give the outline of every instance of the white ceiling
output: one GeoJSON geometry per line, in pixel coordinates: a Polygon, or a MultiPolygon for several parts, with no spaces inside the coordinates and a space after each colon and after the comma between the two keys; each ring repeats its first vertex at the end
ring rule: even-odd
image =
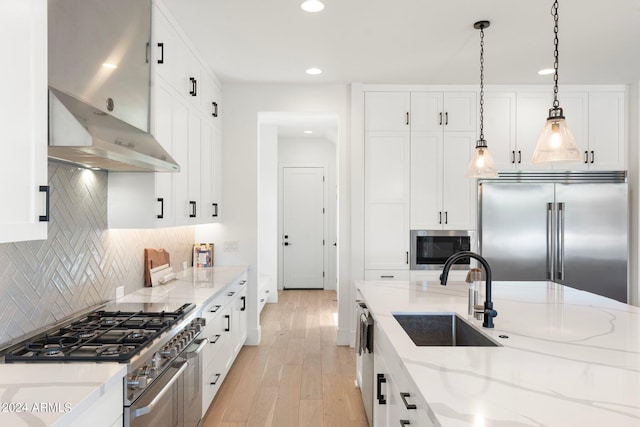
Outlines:
{"type": "MultiPolygon", "coordinates": [[[[475,20],[491,20],[491,27],[485,30],[485,83],[490,84],[552,83],[552,76],[537,76],[538,69],[553,66],[553,19],[550,13],[552,0],[325,0],[326,10],[315,14],[304,13],[299,6],[302,0],[165,0],[166,4],[223,82],[284,82],[438,84],[474,84],[479,82],[479,31],[472,28],[475,20]],[[321,76],[308,76],[303,71],[312,66],[324,69],[321,76]]],[[[640,80],[640,0],[560,0],[560,84],[590,84],[627,83],[640,80]]]]}

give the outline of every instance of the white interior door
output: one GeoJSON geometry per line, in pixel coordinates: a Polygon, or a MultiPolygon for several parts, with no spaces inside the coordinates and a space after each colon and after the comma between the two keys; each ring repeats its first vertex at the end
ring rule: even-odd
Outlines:
{"type": "Polygon", "coordinates": [[[324,170],[320,167],[284,167],[283,172],[283,225],[282,229],[283,257],[283,288],[288,289],[296,288],[317,289],[324,289],[324,246],[325,242],[324,229],[324,170]]]}

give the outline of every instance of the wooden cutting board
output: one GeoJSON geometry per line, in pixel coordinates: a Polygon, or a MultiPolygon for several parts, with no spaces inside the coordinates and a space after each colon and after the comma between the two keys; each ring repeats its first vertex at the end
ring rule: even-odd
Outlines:
{"type": "Polygon", "coordinates": [[[170,256],[168,252],[163,249],[144,248],[145,268],[145,287],[151,287],[151,280],[150,269],[166,264],[170,264],[170,256]]]}

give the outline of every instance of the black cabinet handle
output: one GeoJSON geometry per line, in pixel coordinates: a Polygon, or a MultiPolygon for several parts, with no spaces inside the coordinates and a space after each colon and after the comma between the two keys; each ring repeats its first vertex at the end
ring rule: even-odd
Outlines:
{"type": "Polygon", "coordinates": [[[217,217],[218,215],[218,204],[216,203],[212,203],[212,217],[217,217]]]}
{"type": "Polygon", "coordinates": [[[216,344],[219,339],[220,339],[221,335],[215,335],[215,339],[214,340],[210,340],[209,343],[212,344],[216,344]]]}
{"type": "Polygon", "coordinates": [[[445,211],[445,224],[448,224],[448,211],[445,211]]]}
{"type": "Polygon", "coordinates": [[[241,298],[242,302],[242,306],[240,310],[241,311],[245,311],[246,309],[246,296],[242,296],[241,298]]]}
{"type": "Polygon", "coordinates": [[[407,250],[406,255],[406,264],[409,264],[409,253],[407,250]]]}
{"type": "Polygon", "coordinates": [[[265,292],[266,294],[270,293],[270,290],[265,290],[265,292]]]}
{"type": "Polygon", "coordinates": [[[245,280],[243,280],[239,282],[240,285],[244,285],[247,281],[245,280]]]}
{"type": "Polygon", "coordinates": [[[442,125],[443,123],[443,115],[441,111],[439,114],[439,125],[442,125]]]}
{"type": "Polygon", "coordinates": [[[227,320],[227,325],[224,330],[225,332],[229,332],[230,330],[230,315],[224,315],[226,322],[227,320]]]}
{"type": "Polygon", "coordinates": [[[164,43],[157,43],[157,45],[160,49],[160,57],[157,61],[158,64],[163,64],[164,62],[164,43]]]}
{"type": "Polygon", "coordinates": [[[406,123],[404,124],[409,125],[409,112],[406,112],[406,123]]]}
{"type": "Polygon", "coordinates": [[[212,116],[214,117],[218,117],[218,106],[217,102],[212,102],[213,109],[212,116]]]}
{"type": "Polygon", "coordinates": [[[192,96],[196,96],[197,94],[197,81],[194,77],[190,77],[189,79],[191,83],[191,91],[188,93],[192,96]]]}
{"type": "Polygon", "coordinates": [[[383,279],[386,278],[394,278],[394,275],[382,275],[379,277],[383,279]]]}
{"type": "Polygon", "coordinates": [[[216,374],[215,377],[215,381],[211,382],[210,385],[216,385],[221,375],[222,374],[216,374]]]}
{"type": "Polygon", "coordinates": [[[197,215],[197,205],[196,201],[189,201],[189,203],[191,207],[191,212],[189,216],[191,218],[195,218],[197,215]]]}
{"type": "Polygon", "coordinates": [[[417,408],[415,404],[409,404],[406,399],[406,398],[410,397],[410,393],[402,392],[401,391],[400,396],[401,398],[406,408],[406,409],[410,409],[414,410],[417,409],[417,408]]]}
{"type": "Polygon", "coordinates": [[[266,299],[260,299],[260,303],[263,303],[265,300],[266,299]]]}
{"type": "Polygon", "coordinates": [[[378,404],[383,405],[387,404],[385,396],[382,394],[381,389],[382,384],[387,382],[386,378],[385,378],[384,374],[378,373],[377,376],[377,396],[378,404]]]}
{"type": "Polygon", "coordinates": [[[515,150],[513,150],[512,153],[511,160],[512,164],[515,164],[515,150]]]}
{"type": "Polygon", "coordinates": [[[448,112],[445,112],[445,125],[448,125],[448,112]]]}
{"type": "Polygon", "coordinates": [[[233,291],[230,292],[226,295],[230,297],[232,296],[236,293],[233,291]]]}
{"type": "Polygon", "coordinates": [[[588,164],[588,151],[585,150],[584,153],[584,164],[588,164]]]}
{"type": "Polygon", "coordinates": [[[410,421],[408,420],[400,420],[400,426],[403,427],[410,425],[410,421]]]}
{"type": "Polygon", "coordinates": [[[438,214],[439,222],[439,224],[442,224],[442,214],[441,210],[438,214]]]}
{"type": "Polygon", "coordinates": [[[158,219],[163,219],[164,217],[164,199],[162,198],[157,198],[157,202],[161,203],[160,204],[160,210],[161,212],[157,216],[158,219]]]}
{"type": "Polygon", "coordinates": [[[593,164],[595,159],[595,156],[594,151],[589,152],[591,153],[591,159],[590,163],[593,164]]]}
{"type": "Polygon", "coordinates": [[[518,164],[521,164],[522,158],[522,154],[520,150],[518,152],[518,164]]]}
{"type": "Polygon", "coordinates": [[[221,305],[216,305],[214,309],[210,310],[211,313],[216,313],[221,307],[221,305]]]}
{"type": "Polygon", "coordinates": [[[45,194],[45,215],[40,215],[39,218],[39,222],[49,222],[50,216],[50,186],[39,186],[39,192],[44,192],[45,194]]]}

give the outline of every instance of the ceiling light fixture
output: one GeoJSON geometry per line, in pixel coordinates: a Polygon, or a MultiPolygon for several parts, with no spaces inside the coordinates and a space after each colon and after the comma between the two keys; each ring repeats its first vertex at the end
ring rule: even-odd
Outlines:
{"type": "Polygon", "coordinates": [[[474,24],[474,28],[480,30],[480,121],[480,133],[479,138],[476,143],[474,154],[469,163],[466,176],[470,178],[483,178],[498,177],[498,175],[493,158],[488,149],[486,140],[484,138],[483,120],[484,116],[484,29],[490,26],[490,21],[479,21],[474,24]]]}
{"type": "Polygon", "coordinates": [[[311,134],[314,133],[310,130],[306,130],[302,133],[307,134],[311,134]]]}
{"type": "Polygon", "coordinates": [[[305,0],[301,5],[301,7],[304,11],[313,13],[314,12],[318,12],[322,11],[325,7],[325,6],[321,1],[317,0],[305,0]]]}
{"type": "Polygon", "coordinates": [[[559,106],[558,93],[558,11],[558,0],[555,0],[551,9],[551,13],[554,18],[554,99],[552,107],[549,111],[549,115],[536,146],[531,161],[532,164],[556,162],[572,162],[581,160],[581,156],[574,137],[568,127],[563,113],[563,109],[559,106]]]}
{"type": "Polygon", "coordinates": [[[309,75],[317,75],[322,74],[322,70],[318,68],[310,68],[306,70],[306,73],[309,75]]]}

